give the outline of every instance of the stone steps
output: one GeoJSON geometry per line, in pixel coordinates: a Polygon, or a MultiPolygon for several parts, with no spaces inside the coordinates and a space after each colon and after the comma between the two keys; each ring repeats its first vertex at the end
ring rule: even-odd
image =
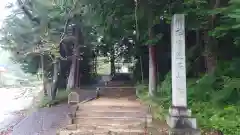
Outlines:
{"type": "Polygon", "coordinates": [[[129,125],[127,125],[123,123],[112,125],[111,124],[107,125],[100,125],[98,124],[94,125],[90,123],[87,123],[90,125],[85,125],[82,123],[80,124],[72,124],[67,126],[66,128],[59,131],[60,135],[88,135],[86,134],[93,135],[100,135],[98,134],[105,135],[112,135],[110,134],[117,135],[145,135],[145,128],[141,125],[133,125],[133,123],[129,123],[129,125]]]}
{"type": "Polygon", "coordinates": [[[144,133],[145,132],[144,128],[133,127],[129,128],[124,127],[120,128],[118,128],[110,126],[94,126],[96,127],[89,125],[84,125],[86,126],[81,126],[77,128],[71,129],[61,129],[63,130],[59,131],[60,135],[66,135],[77,134],[75,135],[82,134],[80,135],[85,134],[83,135],[90,134],[97,135],[99,134],[108,135],[109,133],[123,135],[139,135],[144,133]]]}
{"type": "Polygon", "coordinates": [[[78,112],[76,112],[76,117],[107,117],[105,116],[110,117],[121,117],[125,116],[130,117],[137,117],[141,118],[142,116],[146,116],[147,114],[147,112],[139,112],[135,111],[137,112],[133,111],[132,112],[130,111],[123,111],[118,110],[114,112],[110,111],[99,112],[93,111],[90,113],[86,111],[78,112]]]}
{"type": "Polygon", "coordinates": [[[122,124],[112,124],[106,125],[108,124],[102,125],[97,125],[99,124],[93,125],[95,124],[89,125],[85,125],[82,123],[78,124],[73,124],[67,125],[65,129],[71,130],[75,130],[82,127],[86,127],[101,128],[107,129],[114,128],[127,129],[139,127],[138,128],[142,127],[140,128],[144,128],[144,124],[140,124],[138,123],[134,125],[135,124],[126,124],[128,123],[122,124]]]}
{"type": "Polygon", "coordinates": [[[142,122],[141,123],[145,121],[145,118],[133,118],[129,119],[125,118],[127,119],[121,118],[96,118],[92,119],[86,118],[74,118],[73,121],[74,125],[75,123],[77,124],[81,123],[82,124],[86,124],[93,125],[91,124],[98,125],[104,125],[108,124],[106,125],[117,124],[124,124],[126,123],[131,124],[138,123],[142,122]]]}
{"type": "Polygon", "coordinates": [[[147,112],[147,108],[146,107],[138,106],[119,106],[121,105],[116,106],[112,106],[108,105],[110,106],[105,105],[103,106],[89,105],[85,105],[83,106],[79,106],[78,108],[79,112],[78,110],[79,113],[80,111],[83,112],[89,111],[94,112],[104,112],[102,111],[111,112],[139,112],[144,111],[142,112],[147,112]]]}
{"type": "Polygon", "coordinates": [[[85,107],[90,105],[94,106],[103,107],[118,106],[125,107],[143,107],[143,105],[135,101],[136,102],[132,101],[128,101],[128,99],[127,98],[115,99],[111,99],[105,98],[107,99],[100,99],[90,102],[88,102],[84,104],[79,104],[79,106],[83,106],[85,107]]]}
{"type": "Polygon", "coordinates": [[[77,130],[85,132],[89,131],[93,132],[91,131],[102,131],[106,132],[104,131],[120,132],[144,132],[144,129],[139,127],[128,127],[130,128],[122,126],[120,127],[122,128],[117,128],[113,126],[97,126],[87,125],[83,126],[83,125],[76,128],[77,129],[73,128],[68,128],[65,130],[71,131],[75,131],[77,130]]]}
{"type": "Polygon", "coordinates": [[[131,131],[133,132],[125,131],[127,132],[119,131],[109,131],[105,130],[99,131],[86,131],[80,130],[82,131],[77,130],[75,131],[60,131],[59,134],[62,135],[146,135],[143,131],[141,132],[135,131],[137,132],[131,131]]]}
{"type": "MultiPolygon", "coordinates": [[[[66,128],[59,131],[60,135],[146,135],[145,127],[147,123],[150,123],[152,119],[151,115],[149,115],[148,108],[143,105],[137,101],[126,99],[128,98],[111,98],[99,97],[101,98],[91,101],[87,102],[83,104],[78,104],[71,107],[72,113],[69,117],[69,124],[66,128]]],[[[115,93],[112,91],[108,92],[104,91],[107,94],[115,93]]],[[[123,92],[124,96],[126,94],[123,92]]]]}

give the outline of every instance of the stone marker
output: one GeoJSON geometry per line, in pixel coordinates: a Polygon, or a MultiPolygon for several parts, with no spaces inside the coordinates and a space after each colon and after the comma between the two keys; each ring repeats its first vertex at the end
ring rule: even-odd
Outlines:
{"type": "Polygon", "coordinates": [[[70,104],[75,103],[73,104],[78,103],[80,102],[79,98],[79,94],[76,92],[71,92],[68,96],[68,104],[70,104]]]}
{"type": "Polygon", "coordinates": [[[100,96],[100,88],[96,88],[96,98],[99,98],[100,96]]]}
{"type": "Polygon", "coordinates": [[[172,59],[172,105],[170,109],[169,110],[169,116],[167,116],[167,124],[168,124],[170,128],[169,135],[200,135],[200,131],[198,129],[197,131],[196,119],[191,117],[191,112],[192,111],[187,108],[187,96],[186,81],[186,77],[185,46],[185,19],[184,14],[175,14],[172,19],[171,30],[171,41],[172,47],[171,45],[172,59]]]}

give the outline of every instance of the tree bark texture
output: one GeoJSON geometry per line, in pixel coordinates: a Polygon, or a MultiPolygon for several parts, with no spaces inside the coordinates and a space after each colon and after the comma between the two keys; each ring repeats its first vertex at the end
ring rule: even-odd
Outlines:
{"type": "Polygon", "coordinates": [[[53,81],[51,91],[51,99],[54,100],[55,100],[58,87],[58,80],[59,66],[58,64],[60,63],[56,62],[54,64],[54,68],[53,81]]]}
{"type": "Polygon", "coordinates": [[[44,95],[47,96],[48,95],[46,83],[46,79],[44,71],[44,55],[39,56],[41,57],[41,68],[42,72],[41,70],[42,74],[42,78],[43,88],[44,95]]]}
{"type": "MultiPolygon", "coordinates": [[[[217,65],[217,59],[216,52],[217,44],[218,44],[216,39],[207,33],[210,31],[214,29],[216,24],[216,15],[210,15],[208,19],[208,30],[204,32],[205,41],[204,52],[205,62],[206,72],[208,73],[212,73],[214,72],[217,65]]],[[[219,8],[220,4],[220,0],[210,0],[209,4],[211,5],[213,9],[219,8]]]]}
{"type": "Polygon", "coordinates": [[[67,88],[69,90],[73,88],[74,88],[74,79],[75,75],[73,74],[75,74],[76,60],[77,59],[72,58],[72,62],[69,75],[68,79],[67,88]]]}
{"type": "Polygon", "coordinates": [[[112,49],[110,59],[110,63],[111,75],[114,75],[116,71],[115,64],[115,54],[114,49],[112,49]]]}
{"type": "MultiPolygon", "coordinates": [[[[80,65],[80,58],[76,58],[76,67],[75,72],[76,70],[75,79],[75,83],[74,84],[75,88],[79,88],[80,86],[80,67],[79,69],[80,65]]],[[[76,57],[79,57],[80,56],[79,49],[77,49],[76,52],[76,57]]]]}
{"type": "Polygon", "coordinates": [[[154,92],[155,93],[157,88],[156,75],[156,51],[155,49],[156,47],[152,45],[150,45],[149,48],[149,96],[154,96],[154,92]]]}

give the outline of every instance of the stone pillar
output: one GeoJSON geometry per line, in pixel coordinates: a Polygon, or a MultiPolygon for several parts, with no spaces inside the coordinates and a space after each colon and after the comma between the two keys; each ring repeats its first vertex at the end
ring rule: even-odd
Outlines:
{"type": "Polygon", "coordinates": [[[186,81],[186,77],[185,46],[185,19],[184,14],[175,14],[172,19],[171,32],[171,38],[172,66],[172,105],[169,110],[169,114],[167,117],[167,123],[169,126],[169,135],[200,135],[200,131],[198,129],[197,131],[196,119],[191,117],[191,112],[192,111],[187,108],[187,96],[186,81]]]}

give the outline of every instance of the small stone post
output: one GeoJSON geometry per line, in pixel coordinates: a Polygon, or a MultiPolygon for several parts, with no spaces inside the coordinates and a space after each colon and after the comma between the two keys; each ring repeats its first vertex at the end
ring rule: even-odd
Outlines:
{"type": "Polygon", "coordinates": [[[68,96],[68,104],[76,104],[80,102],[79,95],[77,92],[71,92],[68,96]]]}
{"type": "Polygon", "coordinates": [[[200,131],[198,129],[197,131],[196,119],[191,117],[191,112],[192,111],[187,108],[187,96],[186,81],[186,77],[185,46],[185,19],[184,14],[175,14],[172,19],[171,32],[171,41],[172,47],[171,45],[172,59],[172,105],[169,110],[169,114],[167,117],[167,124],[170,126],[169,135],[200,135],[200,131]]]}

